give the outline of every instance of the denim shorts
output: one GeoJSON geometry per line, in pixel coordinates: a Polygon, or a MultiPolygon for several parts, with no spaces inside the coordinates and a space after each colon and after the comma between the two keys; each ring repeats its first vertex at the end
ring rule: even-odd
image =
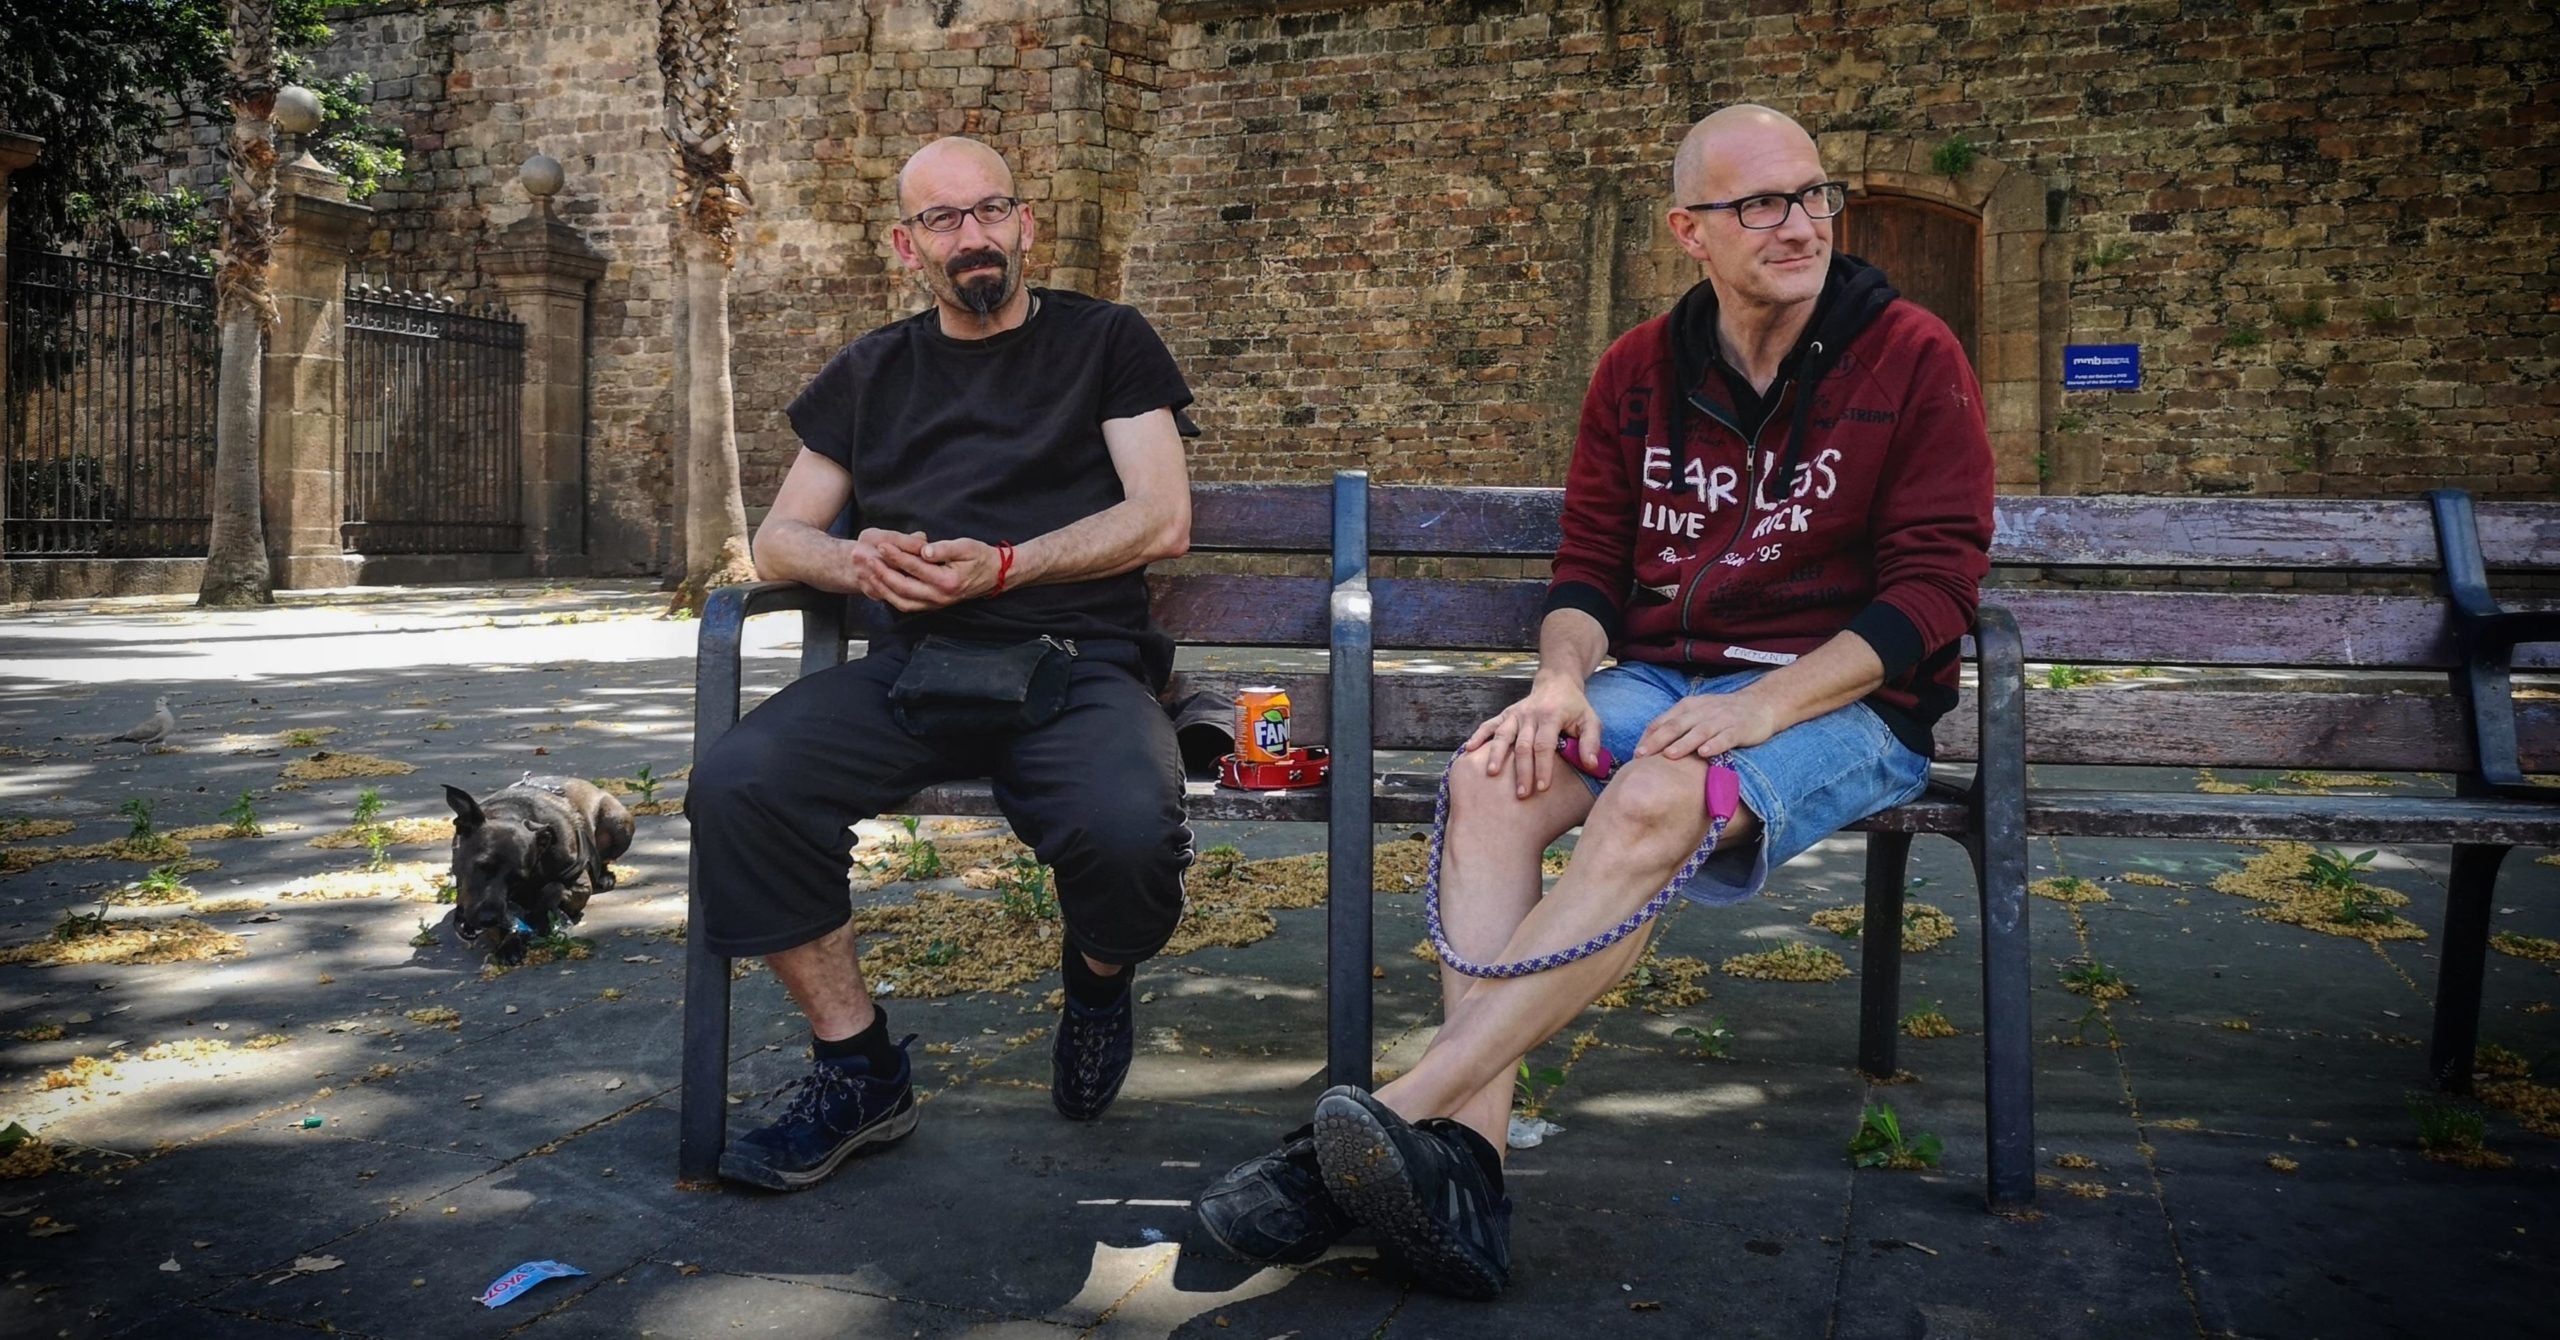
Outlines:
{"type": "MultiPolygon", "coordinates": [[[[1928,760],[1901,742],[1869,706],[1856,702],[1786,729],[1763,743],[1731,754],[1746,805],[1761,819],[1761,834],[1756,844],[1715,853],[1679,892],[1692,902],[1729,906],[1759,893],[1772,870],[1848,824],[1919,796],[1929,781],[1928,760]]],[[[1586,696],[1602,722],[1602,739],[1613,759],[1629,760],[1648,725],[1685,697],[1736,692],[1769,672],[1762,670],[1686,673],[1674,667],[1623,661],[1600,670],[1586,683],[1586,696]]],[[[1596,794],[1604,788],[1602,782],[1577,772],[1596,794]]]]}

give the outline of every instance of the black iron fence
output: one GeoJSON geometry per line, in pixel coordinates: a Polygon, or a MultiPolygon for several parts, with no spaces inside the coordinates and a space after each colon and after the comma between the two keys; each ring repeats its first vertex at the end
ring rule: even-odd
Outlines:
{"type": "Polygon", "coordinates": [[[9,369],[0,433],[0,554],[9,557],[178,557],[203,555],[209,529],[209,489],[214,453],[218,348],[210,277],[164,262],[125,262],[43,253],[12,255],[8,289],[9,369]]]}
{"type": "Polygon", "coordinates": [[[347,549],[368,554],[510,552],[521,549],[520,420],[524,327],[497,309],[465,310],[454,300],[351,283],[347,292],[345,491],[344,538],[347,549]]]}

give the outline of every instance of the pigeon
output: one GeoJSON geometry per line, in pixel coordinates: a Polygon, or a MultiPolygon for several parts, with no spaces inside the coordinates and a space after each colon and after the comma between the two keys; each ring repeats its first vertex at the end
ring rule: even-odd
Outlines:
{"type": "Polygon", "coordinates": [[[155,698],[155,712],[150,719],[119,735],[110,738],[107,742],[128,742],[142,744],[147,750],[164,742],[176,730],[176,720],[171,710],[168,697],[164,695],[155,698]]]}

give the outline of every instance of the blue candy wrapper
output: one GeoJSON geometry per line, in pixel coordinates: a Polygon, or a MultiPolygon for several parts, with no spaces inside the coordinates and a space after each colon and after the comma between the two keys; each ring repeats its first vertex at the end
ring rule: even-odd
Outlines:
{"type": "Polygon", "coordinates": [[[477,1299],[486,1307],[495,1308],[508,1302],[543,1281],[550,1278],[586,1275],[585,1271],[556,1261],[544,1260],[524,1263],[507,1272],[492,1283],[477,1299]]]}

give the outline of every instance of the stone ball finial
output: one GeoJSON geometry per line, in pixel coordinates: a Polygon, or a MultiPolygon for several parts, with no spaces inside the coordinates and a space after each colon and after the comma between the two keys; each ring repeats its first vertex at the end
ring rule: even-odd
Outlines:
{"type": "Polygon", "coordinates": [[[519,170],[519,180],[527,192],[538,199],[548,198],[560,190],[565,180],[562,164],[549,156],[537,153],[526,159],[519,170]]]}
{"type": "Polygon", "coordinates": [[[286,133],[298,135],[308,134],[318,129],[324,120],[324,110],[319,96],[311,89],[297,85],[287,85],[278,91],[270,118],[276,128],[286,133]]]}

